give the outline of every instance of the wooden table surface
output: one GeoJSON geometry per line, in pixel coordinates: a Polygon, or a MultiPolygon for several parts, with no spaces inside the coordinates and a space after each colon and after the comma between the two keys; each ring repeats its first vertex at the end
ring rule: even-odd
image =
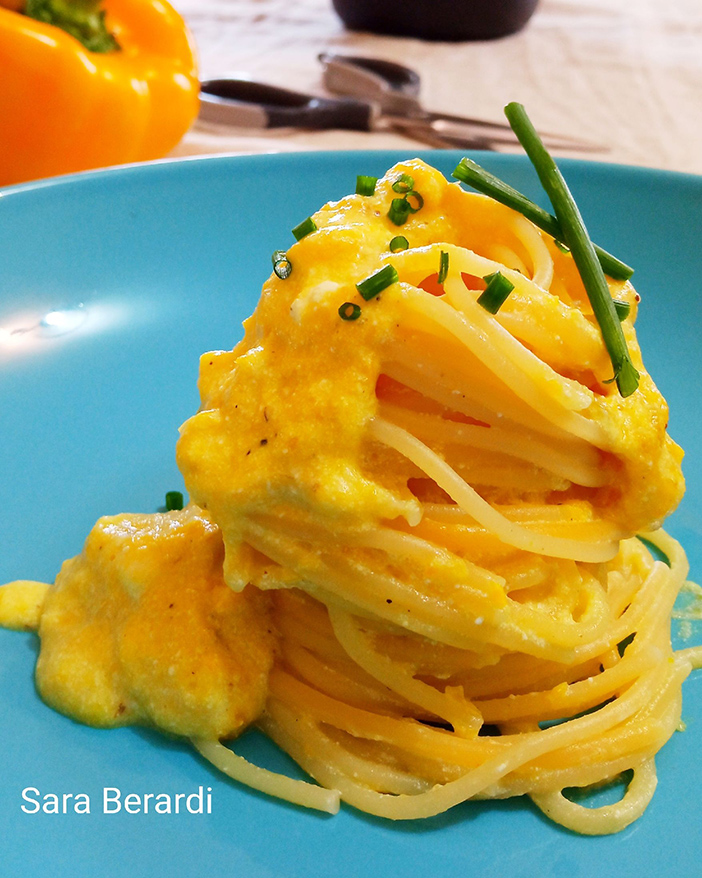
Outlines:
{"type": "MultiPolygon", "coordinates": [[[[501,120],[503,105],[514,99],[523,102],[539,128],[605,144],[607,152],[582,157],[702,174],[702,0],[542,0],[526,29],[512,36],[487,42],[436,43],[347,31],[327,0],[174,0],[191,29],[198,46],[202,79],[238,72],[274,84],[324,94],[317,56],[323,49],[386,58],[413,66],[422,76],[422,101],[429,108],[501,120]]],[[[271,133],[207,127],[199,123],[190,131],[172,155],[398,147],[409,151],[420,146],[398,134],[337,131],[312,132],[289,130],[271,133]]]]}

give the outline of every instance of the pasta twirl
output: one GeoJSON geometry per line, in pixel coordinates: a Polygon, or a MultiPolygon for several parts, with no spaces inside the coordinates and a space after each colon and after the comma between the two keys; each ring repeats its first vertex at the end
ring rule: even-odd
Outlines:
{"type": "Polygon", "coordinates": [[[681,683],[701,657],[696,649],[673,653],[669,633],[673,603],[688,574],[684,552],[659,526],[682,496],[681,451],[667,435],[667,407],[642,363],[633,326],[639,300],[629,282],[610,281],[611,294],[630,308],[622,326],[641,384],[627,399],[619,396],[599,329],[571,255],[523,217],[484,196],[467,193],[418,160],[392,167],[370,195],[353,195],[323,207],[285,257],[286,271],[272,274],[237,348],[203,355],[200,372],[201,409],[183,425],[176,455],[192,501],[184,512],[101,520],[78,561],[69,562],[47,594],[38,624],[43,646],[37,675],[43,696],[58,708],[105,725],[137,720],[190,736],[201,753],[238,781],[331,812],[342,802],[395,820],[435,815],[466,800],[527,795],[554,821],[588,834],[619,831],[642,813],[655,790],[655,755],[680,723],[681,683]],[[237,757],[219,743],[253,720],[327,790],[275,777],[237,757]],[[136,630],[128,651],[117,634],[108,671],[92,656],[92,684],[71,670],[87,647],[70,634],[67,617],[82,623],[97,592],[106,609],[98,623],[109,631],[136,630]],[[620,803],[592,810],[565,798],[563,789],[601,784],[629,771],[632,778],[620,803]],[[177,638],[199,646],[171,681],[152,671],[173,661],[172,594],[179,607],[177,638]],[[482,307],[481,295],[497,274],[509,282],[510,294],[494,314],[482,307]],[[163,579],[187,562],[188,573],[170,593],[163,579]],[[107,567],[93,544],[101,538],[115,547],[107,567]],[[140,626],[145,618],[153,632],[146,664],[140,626]],[[90,711],[76,697],[77,681],[90,691],[90,711]],[[407,248],[390,247],[400,219],[407,248]],[[118,698],[102,680],[120,681],[118,698]]]}

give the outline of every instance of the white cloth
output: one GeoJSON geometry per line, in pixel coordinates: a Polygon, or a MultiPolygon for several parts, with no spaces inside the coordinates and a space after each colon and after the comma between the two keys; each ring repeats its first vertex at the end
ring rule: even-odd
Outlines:
{"type": "MultiPolygon", "coordinates": [[[[422,77],[422,102],[426,107],[501,121],[503,104],[516,99],[524,104],[538,128],[604,144],[608,152],[581,157],[702,174],[702,1],[692,0],[542,0],[527,28],[513,36],[490,42],[436,43],[346,31],[327,0],[174,0],[193,32],[199,51],[203,79],[239,72],[276,85],[323,94],[317,54],[327,49],[394,60],[414,67],[422,77]]],[[[223,128],[206,128],[198,123],[172,155],[317,149],[420,148],[416,143],[396,134],[340,131],[246,132],[223,128]]]]}

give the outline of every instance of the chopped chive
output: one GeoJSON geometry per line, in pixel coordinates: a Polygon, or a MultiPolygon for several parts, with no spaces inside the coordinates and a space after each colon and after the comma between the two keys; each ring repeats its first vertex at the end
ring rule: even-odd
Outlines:
{"type": "Polygon", "coordinates": [[[390,251],[394,253],[402,251],[408,249],[409,243],[406,237],[402,236],[396,236],[389,242],[389,247],[390,251]]]}
{"type": "Polygon", "coordinates": [[[351,302],[344,302],[337,311],[343,320],[349,321],[353,321],[357,319],[361,316],[361,309],[359,305],[351,302]]]}
{"type": "Polygon", "coordinates": [[[628,316],[630,312],[631,307],[629,302],[622,300],[614,299],[613,302],[616,313],[619,318],[620,322],[625,320],[628,316]]]}
{"type": "MultiPolygon", "coordinates": [[[[562,242],[563,233],[557,218],[537,205],[521,193],[468,158],[463,158],[452,174],[458,180],[469,185],[478,191],[515,210],[523,215],[538,227],[554,238],[558,244],[562,242]]],[[[604,271],[613,279],[628,280],[633,274],[632,268],[595,244],[595,251],[604,271]]]]}
{"type": "Polygon", "coordinates": [[[504,303],[514,287],[512,282],[498,271],[483,278],[487,285],[485,289],[477,299],[477,303],[490,313],[496,314],[504,303]]]}
{"type": "Polygon", "coordinates": [[[272,255],[273,270],[277,277],[281,279],[287,279],[292,272],[292,264],[288,258],[286,252],[282,250],[277,250],[272,255]]]}
{"type": "Polygon", "coordinates": [[[292,233],[296,239],[298,241],[317,229],[317,227],[314,221],[311,217],[308,217],[295,227],[292,229],[292,233]]]}
{"type": "Polygon", "coordinates": [[[282,260],[275,264],[273,270],[276,276],[281,279],[287,279],[292,272],[292,263],[287,260],[282,260]]]}
{"type": "Polygon", "coordinates": [[[394,224],[399,226],[404,224],[407,220],[411,211],[410,206],[405,198],[397,198],[392,200],[390,208],[387,215],[394,224]]]}
{"type": "Polygon", "coordinates": [[[358,175],[356,182],[356,194],[364,196],[372,196],[375,192],[377,182],[377,178],[372,176],[358,175]]]}
{"type": "Polygon", "coordinates": [[[424,199],[419,193],[414,190],[410,190],[405,196],[405,200],[411,213],[417,213],[424,205],[424,199]]]}
{"type": "Polygon", "coordinates": [[[551,202],[565,242],[570,248],[598,323],[614,369],[614,375],[620,394],[624,397],[631,395],[639,385],[639,374],[633,365],[603,270],[579,211],[563,177],[544,145],[521,104],[511,103],[505,107],[505,113],[514,132],[528,155],[551,202]]]}
{"type": "Polygon", "coordinates": [[[184,501],[183,494],[178,491],[170,491],[165,493],[165,505],[166,511],[182,510],[184,501]]]}
{"type": "Polygon", "coordinates": [[[567,246],[557,239],[554,239],[554,244],[558,250],[559,250],[564,253],[570,253],[570,249],[567,246]]]}
{"type": "Polygon", "coordinates": [[[402,194],[410,192],[413,188],[414,184],[414,178],[407,174],[403,174],[395,180],[392,185],[392,190],[397,193],[402,193],[402,194]]]}
{"type": "Polygon", "coordinates": [[[438,275],[438,284],[442,285],[444,283],[448,274],[449,264],[449,256],[448,252],[441,251],[440,256],[440,265],[438,275]]]}
{"type": "Polygon", "coordinates": [[[370,300],[376,296],[391,285],[400,279],[396,270],[391,264],[387,264],[382,268],[362,281],[356,284],[358,291],[365,300],[370,300]]]}

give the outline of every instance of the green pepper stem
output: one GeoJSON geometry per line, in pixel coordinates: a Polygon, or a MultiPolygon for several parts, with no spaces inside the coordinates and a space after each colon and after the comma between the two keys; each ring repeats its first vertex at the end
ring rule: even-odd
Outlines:
{"type": "Polygon", "coordinates": [[[107,53],[120,50],[120,46],[114,36],[108,31],[105,21],[105,11],[101,8],[102,0],[27,0],[24,9],[24,14],[33,19],[58,27],[75,38],[89,51],[97,53],[107,53]]]}

